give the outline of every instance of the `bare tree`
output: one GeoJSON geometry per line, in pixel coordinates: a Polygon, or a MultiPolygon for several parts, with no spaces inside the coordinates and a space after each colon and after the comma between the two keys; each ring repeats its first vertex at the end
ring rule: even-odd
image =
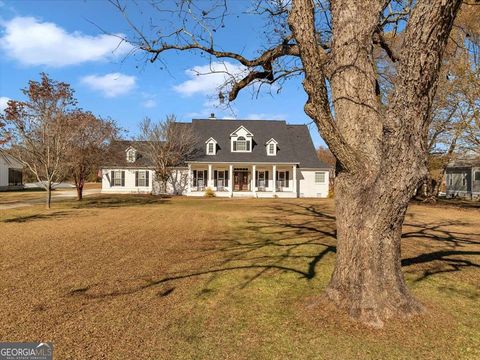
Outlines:
{"type": "Polygon", "coordinates": [[[69,84],[50,79],[47,74],[42,73],[40,82],[29,80],[29,86],[22,91],[28,99],[24,101],[10,100],[1,119],[5,122],[10,137],[8,143],[10,147],[7,151],[18,160],[31,172],[46,191],[46,207],[50,209],[52,184],[61,181],[66,173],[65,153],[72,136],[69,124],[68,112],[76,103],[74,93],[69,84]]]}
{"type": "Polygon", "coordinates": [[[110,142],[118,137],[119,129],[114,121],[99,118],[89,112],[82,111],[77,109],[68,115],[71,134],[71,138],[65,153],[65,160],[69,175],[73,177],[77,192],[77,200],[82,200],[85,180],[90,176],[97,173],[102,159],[108,156],[108,151],[110,142]]]}
{"type": "Polygon", "coordinates": [[[340,306],[346,308],[351,316],[371,326],[382,327],[386,318],[420,313],[424,307],[410,295],[401,270],[400,249],[402,226],[409,201],[426,174],[427,142],[431,108],[436,90],[439,71],[448,39],[461,5],[462,0],[367,0],[363,1],[261,0],[255,1],[254,11],[267,20],[266,43],[253,58],[234,51],[227,51],[214,42],[214,36],[225,24],[227,1],[200,3],[193,1],[179,1],[177,6],[151,1],[152,9],[141,14],[151,14],[151,18],[140,25],[134,23],[128,13],[127,2],[112,0],[113,4],[131,26],[132,34],[128,40],[148,56],[151,62],[162,61],[162,54],[167,51],[199,51],[214,57],[236,61],[246,69],[246,74],[238,78],[233,77],[227,89],[229,101],[233,101],[241,90],[251,85],[278,82],[298,73],[303,74],[303,86],[308,98],[303,110],[316,124],[323,138],[338,161],[335,193],[337,220],[337,248],[335,268],[326,292],[328,297],[340,306]],[[376,51],[382,52],[393,67],[388,93],[382,94],[376,51]]]}
{"type": "Polygon", "coordinates": [[[459,157],[471,156],[480,151],[480,59],[474,55],[480,46],[480,28],[477,24],[477,17],[471,17],[475,12],[480,16],[480,11],[471,6],[465,6],[460,15],[448,45],[440,74],[437,92],[432,107],[432,118],[428,138],[429,162],[429,173],[426,180],[425,193],[428,199],[434,200],[438,195],[440,188],[448,163],[459,157]]]}
{"type": "Polygon", "coordinates": [[[175,115],[168,115],[164,121],[154,122],[149,118],[145,118],[140,125],[140,133],[139,140],[144,142],[143,147],[146,154],[153,162],[155,174],[155,179],[160,186],[160,193],[166,193],[169,182],[173,186],[182,181],[179,179],[175,168],[184,165],[187,160],[195,153],[197,144],[196,138],[190,124],[177,123],[175,115]]]}

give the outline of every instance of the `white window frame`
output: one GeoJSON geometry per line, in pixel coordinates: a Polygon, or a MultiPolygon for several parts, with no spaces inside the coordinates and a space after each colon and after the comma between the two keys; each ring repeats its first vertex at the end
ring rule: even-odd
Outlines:
{"type": "Polygon", "coordinates": [[[232,144],[232,152],[251,152],[252,150],[252,143],[251,138],[249,138],[244,136],[240,136],[238,137],[233,139],[232,144]],[[244,144],[244,148],[240,150],[239,147],[239,142],[243,144],[244,144]]]}
{"type": "Polygon", "coordinates": [[[317,171],[319,172],[315,172],[315,184],[325,184],[326,182],[326,172],[324,171],[317,171]],[[323,180],[322,181],[318,181],[317,179],[317,175],[320,176],[324,175],[323,176],[323,180]]]}
{"type": "Polygon", "coordinates": [[[286,187],[287,174],[286,176],[287,171],[285,170],[278,170],[277,173],[278,173],[277,188],[281,188],[286,187]],[[283,175],[283,180],[282,178],[283,175]]]}
{"type": "Polygon", "coordinates": [[[132,149],[128,149],[127,151],[126,158],[127,162],[132,163],[134,163],[136,160],[136,150],[132,149]]]}
{"type": "Polygon", "coordinates": [[[277,142],[275,139],[271,138],[266,144],[266,151],[268,156],[276,156],[277,152],[277,142]]]}
{"type": "Polygon", "coordinates": [[[137,184],[138,187],[144,187],[148,186],[147,183],[147,171],[138,171],[138,175],[137,184]],[[141,174],[143,174],[143,178],[141,178],[141,174]]]}
{"type": "Polygon", "coordinates": [[[215,155],[215,143],[213,142],[208,142],[207,145],[207,155],[215,155]]]}
{"type": "Polygon", "coordinates": [[[120,170],[114,170],[114,175],[112,183],[113,183],[113,186],[118,187],[116,186],[122,187],[122,171],[120,170]],[[117,182],[118,180],[118,184],[117,182]]]}

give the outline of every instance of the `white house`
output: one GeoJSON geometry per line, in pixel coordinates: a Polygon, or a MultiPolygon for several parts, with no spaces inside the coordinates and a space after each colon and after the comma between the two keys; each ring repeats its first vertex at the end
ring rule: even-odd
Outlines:
{"type": "MultiPolygon", "coordinates": [[[[177,126],[190,126],[194,132],[198,150],[193,158],[186,162],[185,167],[176,169],[175,178],[169,186],[168,192],[190,196],[203,196],[207,188],[214,189],[216,196],[233,197],[327,197],[329,188],[329,168],[318,159],[307,126],[303,125],[289,125],[284,121],[262,120],[239,120],[195,119],[190,123],[178,123],[177,126]]],[[[150,193],[155,185],[153,165],[143,151],[145,143],[134,141],[118,141],[112,145],[113,158],[107,160],[102,167],[102,193],[150,193]]]]}
{"type": "Polygon", "coordinates": [[[0,190],[10,190],[20,188],[23,186],[22,175],[22,171],[23,165],[18,161],[12,157],[5,154],[0,154],[0,190]]]}

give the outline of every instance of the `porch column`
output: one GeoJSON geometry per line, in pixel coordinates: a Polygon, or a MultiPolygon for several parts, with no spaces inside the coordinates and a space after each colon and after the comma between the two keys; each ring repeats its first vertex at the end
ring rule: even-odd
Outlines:
{"type": "Polygon", "coordinates": [[[234,179],[233,172],[233,166],[231,163],[229,166],[229,187],[230,197],[233,197],[234,179]]]}
{"type": "Polygon", "coordinates": [[[297,178],[296,174],[297,170],[297,166],[295,165],[294,164],[292,168],[293,174],[293,191],[295,195],[295,197],[298,197],[297,190],[297,178]]]}
{"type": "Polygon", "coordinates": [[[277,194],[276,193],[276,172],[277,170],[276,165],[273,165],[272,168],[272,175],[273,191],[273,195],[277,194]]]}
{"type": "Polygon", "coordinates": [[[210,163],[208,166],[208,174],[207,183],[207,187],[209,187],[213,189],[212,172],[212,166],[210,163]]]}
{"type": "Polygon", "coordinates": [[[254,197],[256,194],[255,184],[256,182],[256,164],[252,165],[252,171],[251,188],[251,192],[252,190],[254,197]]]}
{"type": "Polygon", "coordinates": [[[192,173],[191,164],[188,164],[188,170],[187,187],[187,193],[191,193],[192,177],[192,173]]]}

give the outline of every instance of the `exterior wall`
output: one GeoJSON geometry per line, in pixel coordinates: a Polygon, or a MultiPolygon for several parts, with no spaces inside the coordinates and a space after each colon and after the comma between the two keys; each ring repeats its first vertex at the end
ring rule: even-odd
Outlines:
{"type": "MultiPolygon", "coordinates": [[[[153,170],[139,168],[137,169],[102,169],[102,193],[144,193],[148,194],[153,192],[157,194],[160,188],[159,183],[155,181],[154,176],[155,174],[153,170]],[[125,171],[125,186],[111,186],[111,171],[118,171],[116,170],[125,171]],[[135,186],[135,175],[136,171],[149,171],[149,182],[148,186],[135,186]]],[[[167,193],[170,194],[180,195],[186,192],[187,184],[188,170],[180,168],[175,170],[173,175],[174,181],[167,183],[167,193]]]]}
{"type": "MultiPolygon", "coordinates": [[[[329,189],[329,170],[308,170],[295,168],[296,174],[296,187],[294,183],[294,169],[293,165],[276,165],[276,171],[288,171],[288,185],[274,190],[275,183],[274,178],[273,166],[269,164],[261,164],[255,165],[255,171],[268,171],[268,185],[261,192],[258,186],[252,187],[253,164],[232,164],[233,172],[237,168],[247,168],[249,173],[248,182],[249,186],[247,191],[237,191],[230,189],[233,185],[232,178],[234,174],[229,174],[228,181],[228,185],[223,191],[214,186],[214,171],[229,171],[229,164],[211,164],[211,169],[210,178],[205,181],[204,190],[208,187],[215,191],[217,197],[271,197],[275,196],[280,197],[327,197],[329,189]],[[320,184],[315,183],[315,172],[321,172],[325,173],[325,182],[320,184]]],[[[205,191],[200,188],[193,186],[193,177],[191,180],[191,191],[186,193],[189,196],[203,196],[205,191]]],[[[191,164],[192,178],[193,176],[193,171],[207,171],[207,178],[208,174],[209,164],[191,164]]]]}
{"type": "Polygon", "coordinates": [[[102,169],[102,193],[152,193],[152,187],[153,171],[144,169],[102,169]],[[139,187],[135,186],[135,172],[138,171],[145,171],[143,170],[149,171],[149,182],[148,186],[143,187],[139,187]],[[111,171],[118,171],[116,170],[125,171],[125,186],[111,186],[111,171]]]}
{"type": "Polygon", "coordinates": [[[296,177],[299,181],[299,197],[319,197],[324,198],[328,197],[329,187],[329,170],[305,170],[299,169],[300,175],[296,177]],[[325,172],[325,183],[315,183],[315,172],[325,172]]]}
{"type": "Polygon", "coordinates": [[[9,156],[6,158],[2,155],[0,155],[0,190],[7,190],[13,188],[18,188],[16,187],[10,187],[9,184],[9,168],[18,169],[18,170],[22,170],[23,168],[22,164],[17,161],[9,156]]]}
{"type": "Polygon", "coordinates": [[[477,172],[480,173],[480,168],[476,167],[472,167],[458,168],[452,167],[454,168],[447,168],[446,173],[446,195],[448,198],[453,197],[475,198],[480,198],[480,175],[476,175],[477,172]],[[479,180],[475,180],[476,176],[479,180]]]}

